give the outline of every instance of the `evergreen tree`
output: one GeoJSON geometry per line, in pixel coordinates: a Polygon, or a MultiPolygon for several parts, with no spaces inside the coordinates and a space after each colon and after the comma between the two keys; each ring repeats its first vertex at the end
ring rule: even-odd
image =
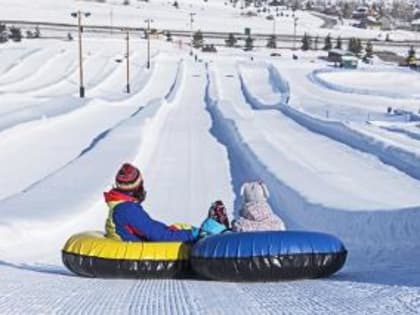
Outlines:
{"type": "Polygon", "coordinates": [[[350,38],[348,43],[348,47],[347,50],[351,52],[355,51],[354,50],[355,45],[354,44],[354,38],[350,38]]]}
{"type": "Polygon", "coordinates": [[[313,50],[314,48],[314,50],[318,50],[319,38],[317,35],[314,40],[313,50]]]}
{"type": "Polygon", "coordinates": [[[323,50],[326,50],[327,51],[331,49],[332,47],[332,43],[330,34],[328,34],[325,38],[323,50]]]}
{"type": "Polygon", "coordinates": [[[252,50],[254,46],[253,45],[254,39],[249,36],[245,39],[245,45],[244,49],[247,51],[248,51],[252,50]]]}
{"type": "Polygon", "coordinates": [[[292,11],[300,10],[301,8],[301,2],[298,0],[294,0],[293,4],[292,5],[292,11]]]}
{"type": "Polygon", "coordinates": [[[228,37],[229,38],[225,40],[225,42],[227,47],[234,47],[236,45],[237,41],[237,40],[234,35],[233,33],[229,33],[228,37]]]}
{"type": "Polygon", "coordinates": [[[20,28],[12,26],[9,29],[11,33],[11,34],[10,38],[14,41],[16,42],[20,42],[22,38],[22,33],[20,28]]]}
{"type": "Polygon", "coordinates": [[[355,41],[355,52],[356,54],[360,54],[362,52],[363,48],[362,42],[360,38],[357,38],[355,41]]]}
{"type": "Polygon", "coordinates": [[[0,24],[0,43],[4,43],[8,41],[8,35],[6,31],[6,25],[1,23],[0,24]]]}
{"type": "Polygon", "coordinates": [[[311,45],[311,37],[306,33],[305,33],[302,39],[302,45],[301,49],[304,51],[306,51],[310,49],[311,45]]]}
{"type": "Polygon", "coordinates": [[[202,32],[199,30],[193,34],[193,40],[192,44],[194,48],[202,48],[204,43],[204,40],[202,32]]]}
{"type": "Polygon", "coordinates": [[[40,31],[40,29],[38,25],[35,27],[34,36],[35,38],[39,38],[41,36],[40,31]]]}
{"type": "Polygon", "coordinates": [[[365,51],[366,55],[365,53],[365,58],[372,58],[373,56],[373,46],[371,42],[372,41],[368,41],[366,45],[365,51]]]}
{"type": "Polygon", "coordinates": [[[345,2],[344,5],[342,12],[343,12],[343,17],[346,18],[350,18],[352,16],[352,12],[353,10],[349,3],[347,2],[345,2]]]}
{"type": "Polygon", "coordinates": [[[408,51],[408,56],[414,58],[416,57],[416,52],[414,48],[414,46],[410,46],[409,53],[408,51]]]}
{"type": "Polygon", "coordinates": [[[363,49],[362,44],[360,39],[356,38],[352,37],[354,38],[350,38],[348,46],[348,51],[349,51],[355,54],[360,54],[360,53],[362,50],[363,49]]]}
{"type": "Polygon", "coordinates": [[[338,36],[335,48],[338,49],[342,49],[342,41],[341,36],[338,36]]]}
{"type": "Polygon", "coordinates": [[[170,31],[167,31],[166,34],[166,41],[171,42],[172,40],[172,36],[170,31]]]}
{"type": "Polygon", "coordinates": [[[30,39],[33,38],[34,38],[34,36],[31,30],[27,30],[26,33],[26,38],[30,39]]]}
{"type": "Polygon", "coordinates": [[[408,52],[408,56],[406,60],[407,64],[410,65],[414,63],[415,63],[416,59],[416,52],[414,48],[414,46],[410,46],[410,48],[408,52]]]}
{"type": "Polygon", "coordinates": [[[270,36],[267,42],[267,48],[270,48],[275,49],[277,47],[276,42],[276,36],[274,35],[270,35],[270,36]]]}

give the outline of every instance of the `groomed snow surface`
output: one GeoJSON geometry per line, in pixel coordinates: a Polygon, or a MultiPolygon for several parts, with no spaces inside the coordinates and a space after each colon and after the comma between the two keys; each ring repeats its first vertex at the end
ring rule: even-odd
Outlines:
{"type": "MultiPolygon", "coordinates": [[[[146,42],[134,39],[132,47],[132,94],[125,94],[125,63],[115,62],[124,46],[122,36],[108,40],[87,38],[85,42],[86,98],[79,100],[75,43],[52,40],[36,40],[2,46],[0,73],[0,215],[0,314],[263,314],[420,314],[420,134],[418,122],[407,122],[405,116],[386,114],[386,107],[397,104],[409,113],[416,110],[416,90],[402,83],[393,96],[361,93],[350,72],[325,72],[323,79],[350,90],[330,89],[312,78],[328,65],[303,54],[294,62],[286,51],[281,58],[268,58],[265,51],[256,53],[252,62],[247,54],[226,50],[217,55],[201,55],[198,63],[188,54],[189,48],[153,41],[151,69],[145,67],[146,42]],[[290,229],[323,231],[336,235],[343,240],[349,252],[347,263],[341,271],[327,279],[264,283],[229,283],[197,280],[109,280],[81,278],[70,273],[61,263],[61,248],[69,235],[86,230],[103,230],[107,209],[101,193],[110,188],[118,166],[127,160],[143,169],[148,197],[144,205],[153,217],[169,223],[186,222],[197,225],[203,220],[212,201],[222,198],[234,218],[240,205],[239,188],[244,181],[263,179],[271,190],[270,204],[290,229]]],[[[379,93],[389,89],[381,70],[409,82],[419,74],[376,69],[361,71],[368,73],[366,86],[379,93]]]]}

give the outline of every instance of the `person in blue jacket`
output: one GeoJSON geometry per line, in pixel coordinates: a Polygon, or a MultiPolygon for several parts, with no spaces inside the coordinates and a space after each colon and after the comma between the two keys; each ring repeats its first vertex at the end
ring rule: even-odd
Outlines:
{"type": "Polygon", "coordinates": [[[141,204],[145,199],[146,195],[143,178],[139,169],[129,163],[125,163],[121,167],[118,172],[115,179],[115,187],[109,191],[104,193],[105,200],[109,208],[109,214],[106,223],[106,236],[115,239],[125,241],[164,241],[195,242],[200,236],[200,229],[195,227],[191,229],[185,230],[174,229],[162,223],[151,218],[141,204]]]}

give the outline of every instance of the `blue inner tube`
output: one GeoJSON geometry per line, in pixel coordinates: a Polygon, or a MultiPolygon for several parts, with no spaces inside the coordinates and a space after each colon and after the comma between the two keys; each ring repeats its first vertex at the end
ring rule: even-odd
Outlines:
{"type": "Polygon", "coordinates": [[[324,277],[332,274],[339,270],[345,263],[347,252],[342,242],[334,236],[324,233],[300,231],[267,231],[261,232],[226,233],[208,237],[196,243],[192,249],[191,258],[192,267],[196,273],[209,279],[231,281],[271,281],[291,279],[324,277]]]}

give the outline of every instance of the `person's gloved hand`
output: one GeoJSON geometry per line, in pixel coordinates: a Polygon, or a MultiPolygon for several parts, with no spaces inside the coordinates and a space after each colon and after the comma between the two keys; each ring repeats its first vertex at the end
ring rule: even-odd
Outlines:
{"type": "Polygon", "coordinates": [[[223,232],[226,230],[226,226],[225,225],[220,223],[214,219],[212,218],[207,218],[202,224],[200,228],[201,230],[201,234],[205,236],[208,235],[218,234],[223,232]]]}

